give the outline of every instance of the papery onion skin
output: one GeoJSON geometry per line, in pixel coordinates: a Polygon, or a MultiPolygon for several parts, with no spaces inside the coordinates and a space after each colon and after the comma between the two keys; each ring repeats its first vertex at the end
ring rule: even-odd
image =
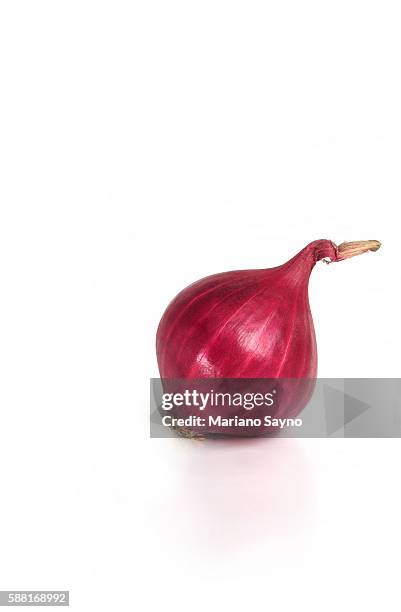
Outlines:
{"type": "MultiPolygon", "coordinates": [[[[378,241],[368,241],[349,243],[337,246],[330,240],[323,239],[312,242],[286,263],[276,268],[233,271],[206,277],[194,283],[179,293],[168,306],[159,324],[156,341],[159,370],[162,379],[227,378],[291,378],[314,379],[317,374],[317,352],[314,328],[308,297],[308,286],[310,274],[317,261],[324,259],[334,262],[381,247],[378,241]]],[[[285,411],[293,416],[303,409],[307,400],[303,395],[298,405],[286,406],[285,411]]]]}

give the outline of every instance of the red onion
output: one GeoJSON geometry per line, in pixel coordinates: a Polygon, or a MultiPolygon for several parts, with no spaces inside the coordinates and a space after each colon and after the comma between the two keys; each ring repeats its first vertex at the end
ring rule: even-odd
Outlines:
{"type": "MultiPolygon", "coordinates": [[[[227,378],[293,378],[314,379],[317,373],[317,352],[314,328],[308,298],[308,285],[310,273],[318,260],[336,262],[369,251],[375,251],[381,246],[377,240],[344,243],[339,246],[325,239],[312,242],[286,263],[272,269],[242,270],[217,274],[201,279],[180,292],[168,306],[160,322],[157,333],[157,355],[160,374],[162,379],[227,378]]],[[[284,410],[293,414],[299,413],[305,404],[305,397],[300,403],[284,410]]]]}

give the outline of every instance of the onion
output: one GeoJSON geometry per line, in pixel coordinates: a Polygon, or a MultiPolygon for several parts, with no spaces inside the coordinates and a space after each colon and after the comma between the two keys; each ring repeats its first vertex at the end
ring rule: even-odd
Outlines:
{"type": "MultiPolygon", "coordinates": [[[[317,261],[337,262],[370,251],[376,251],[380,246],[380,242],[374,240],[344,243],[339,246],[328,240],[313,241],[285,264],[271,269],[241,270],[217,274],[201,279],[180,292],[168,306],[159,324],[156,341],[159,370],[162,379],[244,378],[249,379],[314,379],[317,374],[317,352],[314,328],[308,297],[308,286],[310,274],[317,261]]],[[[300,393],[298,400],[281,403],[280,416],[296,415],[304,408],[311,393],[300,393]]]]}

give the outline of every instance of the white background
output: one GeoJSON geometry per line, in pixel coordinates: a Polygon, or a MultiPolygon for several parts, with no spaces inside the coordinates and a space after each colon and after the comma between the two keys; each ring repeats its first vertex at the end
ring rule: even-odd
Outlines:
{"type": "Polygon", "coordinates": [[[184,286],[200,277],[225,270],[279,265],[313,239],[349,240],[378,239],[384,243],[380,252],[329,266],[320,263],[313,272],[310,293],[319,349],[320,376],[399,376],[400,354],[399,218],[401,145],[400,16],[396,2],[224,2],[104,2],[2,1],[0,27],[1,218],[0,231],[0,589],[70,589],[73,610],[147,610],[338,609],[399,609],[400,489],[400,440],[316,440],[203,444],[184,440],[148,439],[148,377],[157,375],[154,340],[157,323],[168,301],[184,286]]]}

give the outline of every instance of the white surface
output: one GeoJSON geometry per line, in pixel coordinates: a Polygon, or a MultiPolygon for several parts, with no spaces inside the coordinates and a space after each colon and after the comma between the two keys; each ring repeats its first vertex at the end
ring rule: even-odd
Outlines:
{"type": "Polygon", "coordinates": [[[110,2],[14,2],[1,4],[0,29],[1,214],[0,233],[0,427],[0,589],[71,589],[72,609],[85,611],[119,609],[209,610],[278,609],[399,608],[398,570],[400,541],[399,440],[326,440],[243,443],[237,447],[148,439],[148,377],[157,374],[153,337],[166,303],[188,282],[221,270],[278,265],[313,239],[381,239],[382,251],[340,264],[316,267],[311,282],[311,300],[318,340],[321,376],[400,376],[399,206],[401,194],[401,106],[399,8],[396,2],[110,2]]]}

